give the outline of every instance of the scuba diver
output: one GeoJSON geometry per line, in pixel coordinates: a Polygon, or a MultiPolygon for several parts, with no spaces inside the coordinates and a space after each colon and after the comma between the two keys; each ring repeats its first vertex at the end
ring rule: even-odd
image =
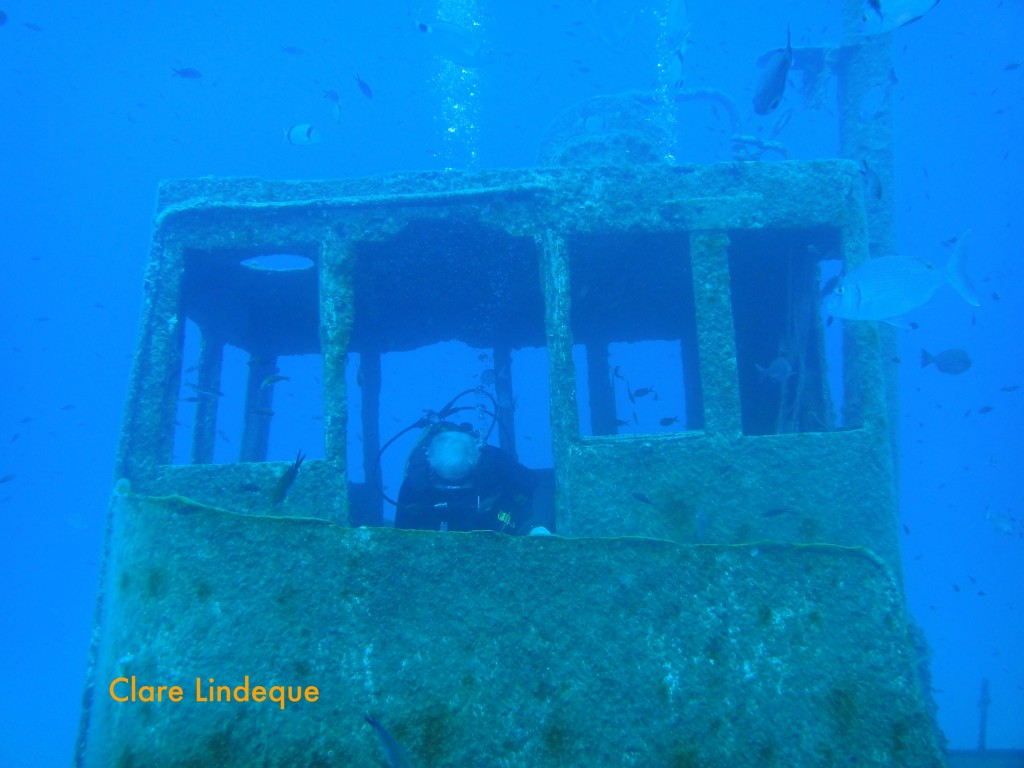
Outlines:
{"type": "Polygon", "coordinates": [[[471,425],[441,420],[429,427],[409,458],[405,478],[400,489],[394,524],[396,528],[454,531],[491,530],[516,535],[550,535],[550,530],[539,522],[534,505],[538,481],[534,473],[514,460],[500,448],[486,444],[486,439],[473,432],[471,425]]]}

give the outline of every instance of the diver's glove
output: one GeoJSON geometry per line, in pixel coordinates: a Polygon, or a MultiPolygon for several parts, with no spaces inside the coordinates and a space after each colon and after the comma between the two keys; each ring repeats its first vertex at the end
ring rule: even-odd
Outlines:
{"type": "Polygon", "coordinates": [[[535,526],[530,530],[529,535],[532,536],[548,536],[552,535],[550,530],[543,526],[535,526]]]}

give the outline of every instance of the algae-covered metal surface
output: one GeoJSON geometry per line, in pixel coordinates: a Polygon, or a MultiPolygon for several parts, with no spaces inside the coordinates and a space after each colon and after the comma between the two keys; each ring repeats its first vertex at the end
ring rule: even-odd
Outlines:
{"type": "Polygon", "coordinates": [[[918,689],[899,587],[884,563],[866,550],[823,545],[769,544],[687,546],[645,538],[513,538],[490,533],[446,534],[341,527],[322,520],[243,516],[181,499],[125,494],[113,497],[115,527],[103,609],[104,630],[90,689],[89,736],[79,762],[86,766],[381,766],[380,745],[362,717],[369,712],[388,728],[415,766],[818,766],[822,765],[917,766],[941,765],[918,689]],[[247,675],[251,685],[317,687],[316,702],[196,701],[196,682],[239,687],[247,675]],[[137,685],[181,685],[181,702],[116,702],[108,693],[112,681],[135,678],[137,685]]]}

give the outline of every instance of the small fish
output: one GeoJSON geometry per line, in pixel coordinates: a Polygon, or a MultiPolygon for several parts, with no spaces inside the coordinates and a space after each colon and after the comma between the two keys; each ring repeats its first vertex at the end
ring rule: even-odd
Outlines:
{"type": "Polygon", "coordinates": [[[277,383],[281,382],[290,381],[290,377],[276,374],[266,377],[261,383],[260,388],[265,389],[277,383]]]}
{"type": "Polygon", "coordinates": [[[246,492],[258,492],[261,490],[261,486],[257,483],[251,482],[247,482],[239,485],[239,490],[246,492]]]}
{"type": "Polygon", "coordinates": [[[362,79],[358,73],[354,76],[358,88],[365,98],[372,100],[374,96],[372,90],[368,84],[362,79]]]}
{"type": "Polygon", "coordinates": [[[615,378],[622,379],[624,380],[625,378],[621,371],[621,366],[616,365],[613,370],[613,374],[615,378]]]}
{"type": "Polygon", "coordinates": [[[627,420],[616,418],[615,422],[617,426],[625,426],[629,424],[627,420]]]}
{"type": "Polygon", "coordinates": [[[6,13],[4,11],[0,10],[0,26],[3,26],[7,21],[8,17],[6,13]]]}
{"type": "Polygon", "coordinates": [[[945,269],[935,267],[921,260],[899,256],[887,256],[871,259],[856,268],[840,280],[827,300],[828,314],[833,317],[855,320],[872,320],[898,324],[903,316],[927,303],[942,285],[950,284],[972,307],[980,304],[964,269],[964,258],[970,231],[961,236],[945,269]]]}
{"type": "Polygon", "coordinates": [[[755,363],[755,367],[758,373],[762,378],[767,379],[775,383],[780,384],[789,379],[794,373],[792,365],[786,356],[777,356],[766,368],[760,365],[755,363]]]}
{"type": "Polygon", "coordinates": [[[1023,65],[1019,62],[1013,62],[1006,64],[1003,68],[1004,71],[1014,71],[1020,68],[1023,65]]]}
{"type": "Polygon", "coordinates": [[[0,484],[4,484],[9,482],[15,479],[16,475],[12,474],[5,474],[0,477],[0,484]]]}
{"type": "Polygon", "coordinates": [[[643,387],[633,391],[633,395],[638,398],[643,397],[650,395],[655,395],[655,399],[657,399],[657,394],[652,386],[647,387],[643,387]]]}
{"type": "Polygon", "coordinates": [[[174,74],[173,76],[179,77],[185,79],[199,79],[203,76],[200,71],[192,67],[178,68],[172,68],[174,74]]]}
{"type": "Polygon", "coordinates": [[[272,497],[272,504],[276,506],[280,505],[285,499],[290,489],[296,478],[300,468],[306,455],[299,451],[295,462],[282,474],[275,487],[272,497]]]}
{"type": "Polygon", "coordinates": [[[318,131],[309,123],[299,123],[284,131],[285,137],[289,144],[296,146],[303,146],[313,144],[319,142],[321,137],[318,131]]]}
{"type": "Polygon", "coordinates": [[[677,416],[670,416],[668,417],[664,417],[659,420],[659,424],[662,426],[669,426],[678,422],[679,420],[677,416]]]}
{"type": "Polygon", "coordinates": [[[631,493],[631,497],[640,502],[649,506],[654,506],[654,504],[649,497],[643,494],[638,492],[631,493]]]}
{"type": "Polygon", "coordinates": [[[288,45],[286,46],[281,46],[281,50],[285,53],[291,55],[298,56],[306,54],[303,48],[296,46],[288,45]]]}
{"type": "Polygon", "coordinates": [[[407,755],[404,750],[398,742],[380,723],[380,722],[370,715],[366,715],[364,719],[376,732],[378,736],[387,761],[388,768],[410,768],[411,763],[407,755]]]}
{"type": "Polygon", "coordinates": [[[1006,386],[1000,387],[1000,391],[1009,393],[1017,391],[1021,387],[1018,385],[1010,385],[1006,386]]]}
{"type": "Polygon", "coordinates": [[[978,411],[979,414],[986,414],[994,411],[994,407],[986,405],[979,408],[978,411]]]}
{"type": "Polygon", "coordinates": [[[941,352],[935,355],[931,354],[924,349],[921,350],[921,368],[934,364],[940,372],[952,375],[958,375],[968,370],[972,366],[972,361],[969,355],[963,348],[953,348],[941,352]]]}
{"type": "Polygon", "coordinates": [[[761,516],[766,518],[782,516],[782,515],[789,514],[792,510],[786,507],[774,507],[766,510],[761,513],[761,516]]]}
{"type": "Polygon", "coordinates": [[[774,111],[782,100],[793,59],[790,31],[787,27],[787,44],[785,48],[775,50],[761,57],[759,62],[762,66],[762,71],[757,84],[753,101],[754,112],[760,115],[767,115],[774,111]]]}
{"type": "Polygon", "coordinates": [[[333,118],[336,123],[341,121],[342,113],[340,102],[340,95],[335,89],[328,89],[323,92],[323,98],[331,102],[330,110],[333,118]]]}
{"type": "Polygon", "coordinates": [[[491,367],[482,371],[480,375],[480,383],[485,386],[489,387],[495,385],[497,378],[496,372],[491,367]]]}

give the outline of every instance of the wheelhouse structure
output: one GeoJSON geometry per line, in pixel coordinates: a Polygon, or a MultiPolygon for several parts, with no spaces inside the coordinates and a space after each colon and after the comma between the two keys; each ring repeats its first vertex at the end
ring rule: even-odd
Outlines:
{"type": "Polygon", "coordinates": [[[379,765],[377,738],[362,717],[372,712],[419,765],[820,765],[848,759],[864,765],[941,765],[901,591],[893,467],[882,353],[875,324],[830,322],[820,309],[829,278],[869,257],[860,168],[849,160],[430,173],[320,183],[208,179],[166,183],[160,188],[141,335],[122,437],[78,761],[94,765],[379,765]],[[523,453],[516,393],[539,387],[547,406],[541,467],[555,538],[400,531],[388,528],[381,475],[382,396],[389,388],[387,359],[453,339],[487,357],[491,374],[468,389],[491,402],[502,448],[523,453]],[[196,684],[240,686],[247,675],[252,685],[318,686],[320,699],[275,707],[250,701],[196,702],[196,684]],[[288,430],[287,409],[311,408],[319,442],[288,485],[291,456],[273,456],[274,435],[288,430]],[[123,703],[112,698],[111,681],[134,678],[141,684],[184,684],[182,703],[123,703]],[[316,372],[294,404],[280,403],[282,359],[313,359],[316,372]],[[271,255],[296,268],[253,268],[271,255]]]}

